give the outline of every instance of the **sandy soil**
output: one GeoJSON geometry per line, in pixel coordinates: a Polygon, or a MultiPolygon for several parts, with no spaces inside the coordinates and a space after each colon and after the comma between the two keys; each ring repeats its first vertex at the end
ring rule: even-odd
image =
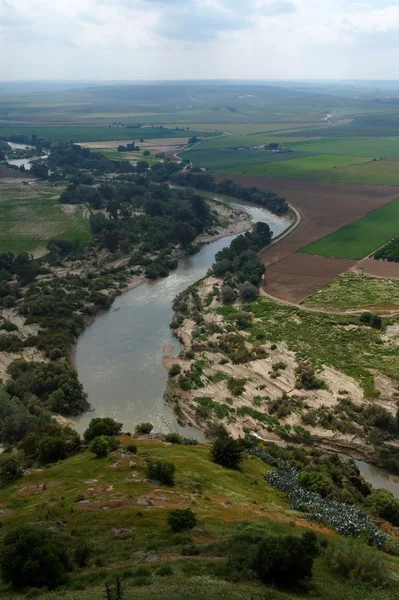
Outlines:
{"type": "Polygon", "coordinates": [[[365,274],[370,275],[375,277],[390,278],[399,279],[399,263],[380,260],[376,260],[372,258],[366,258],[354,264],[354,266],[350,269],[356,273],[361,273],[361,268],[365,274]]]}

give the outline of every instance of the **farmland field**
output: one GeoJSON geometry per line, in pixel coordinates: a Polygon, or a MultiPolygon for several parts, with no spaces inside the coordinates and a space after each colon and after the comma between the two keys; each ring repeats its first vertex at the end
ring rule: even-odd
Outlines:
{"type": "Polygon", "coordinates": [[[181,154],[182,157],[191,161],[194,167],[202,167],[214,170],[222,170],[226,168],[239,168],[250,165],[275,163],[294,159],[308,156],[312,153],[305,152],[275,153],[270,153],[260,150],[245,150],[221,149],[200,150],[195,149],[187,151],[181,154]]]}
{"type": "Polygon", "coordinates": [[[377,158],[383,157],[387,158],[391,158],[399,156],[399,137],[377,137],[375,138],[356,138],[311,140],[291,143],[290,148],[300,151],[304,151],[323,154],[334,154],[350,156],[359,156],[377,158]]]}
{"type": "Polygon", "coordinates": [[[44,184],[34,183],[26,186],[19,183],[8,184],[3,182],[0,186],[0,206],[1,210],[0,225],[0,252],[8,251],[15,253],[40,251],[45,248],[48,241],[52,239],[61,239],[85,242],[89,241],[91,236],[89,227],[87,210],[79,206],[70,207],[58,204],[58,198],[62,188],[52,188],[44,184]]]}
{"type": "Polygon", "coordinates": [[[52,126],[12,125],[12,126],[0,124],[0,135],[23,134],[29,135],[36,134],[40,137],[60,141],[72,141],[76,142],[95,141],[103,141],[119,139],[124,140],[155,139],[178,137],[176,138],[187,137],[187,138],[194,135],[201,136],[212,135],[204,131],[189,130],[183,129],[180,125],[180,130],[167,128],[147,127],[137,128],[97,126],[74,125],[66,126],[52,126]]]}
{"type": "Polygon", "coordinates": [[[262,175],[270,177],[324,181],[341,181],[340,174],[340,168],[345,167],[347,168],[360,163],[370,162],[370,158],[362,157],[345,156],[335,155],[321,154],[275,163],[266,163],[247,166],[245,169],[238,167],[223,171],[227,174],[239,174],[244,172],[248,175],[262,175]]]}
{"type": "Polygon", "coordinates": [[[351,259],[361,259],[368,255],[397,235],[398,231],[399,209],[399,199],[398,199],[368,214],[362,218],[317,241],[301,250],[301,253],[351,259]]]}

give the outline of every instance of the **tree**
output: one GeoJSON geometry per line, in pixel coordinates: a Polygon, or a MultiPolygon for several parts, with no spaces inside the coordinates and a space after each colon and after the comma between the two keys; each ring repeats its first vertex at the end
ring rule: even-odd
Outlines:
{"type": "Polygon", "coordinates": [[[21,454],[22,453],[15,452],[11,453],[3,453],[0,457],[0,482],[3,484],[14,481],[18,479],[22,476],[23,472],[23,462],[21,454]]]}
{"type": "Polygon", "coordinates": [[[98,417],[91,420],[89,426],[84,433],[84,439],[88,442],[99,436],[114,436],[118,435],[121,431],[122,427],[122,423],[118,423],[113,419],[109,417],[102,418],[98,417]]]}
{"type": "Polygon", "coordinates": [[[136,434],[146,435],[150,434],[153,428],[152,424],[148,422],[144,422],[136,425],[135,430],[136,434]]]}
{"type": "Polygon", "coordinates": [[[108,456],[110,450],[110,446],[106,436],[98,436],[92,440],[89,446],[90,451],[94,453],[97,458],[104,458],[108,456]]]}
{"type": "Polygon", "coordinates": [[[174,377],[180,374],[181,372],[181,367],[179,364],[175,363],[175,365],[174,363],[169,371],[169,377],[174,377]]]}
{"type": "Polygon", "coordinates": [[[366,500],[366,505],[371,513],[390,522],[395,526],[399,526],[399,500],[394,497],[392,493],[384,489],[373,489],[371,493],[366,500]]]}
{"type": "Polygon", "coordinates": [[[161,461],[155,461],[150,460],[147,464],[147,468],[146,469],[148,478],[158,481],[163,484],[172,486],[174,483],[175,466],[173,463],[161,461]]]}
{"type": "Polygon", "coordinates": [[[65,581],[67,572],[71,570],[71,565],[64,540],[58,535],[29,526],[22,526],[6,534],[0,554],[0,566],[3,579],[6,583],[10,583],[15,589],[23,589],[29,587],[46,587],[54,589],[65,581]]]}
{"type": "Polygon", "coordinates": [[[224,304],[233,304],[236,299],[236,293],[234,289],[230,286],[228,285],[224,285],[221,290],[222,300],[224,304]]]}
{"type": "Polygon", "coordinates": [[[56,462],[62,460],[66,458],[67,454],[66,442],[62,437],[56,436],[44,435],[39,444],[39,461],[43,464],[47,464],[52,462],[56,462]]]}
{"type": "Polygon", "coordinates": [[[230,469],[238,469],[244,457],[242,447],[239,441],[227,436],[222,436],[213,442],[211,450],[211,459],[215,463],[230,469]]]}
{"type": "Polygon", "coordinates": [[[308,551],[308,544],[301,539],[292,535],[284,537],[274,536],[267,536],[259,545],[256,551],[252,565],[253,569],[264,583],[280,585],[291,587],[295,586],[312,576],[313,558],[312,553],[308,551]]]}
{"type": "Polygon", "coordinates": [[[375,329],[381,329],[382,327],[382,320],[380,316],[376,315],[372,315],[372,317],[370,323],[371,327],[375,329]]]}
{"type": "Polygon", "coordinates": [[[197,519],[195,513],[189,508],[187,509],[178,509],[170,511],[168,515],[167,523],[171,527],[172,531],[176,532],[187,531],[193,529],[197,524],[197,519]]]}
{"type": "Polygon", "coordinates": [[[242,284],[239,287],[241,299],[245,302],[249,302],[254,301],[257,297],[259,292],[258,288],[254,285],[247,281],[242,284]]]}

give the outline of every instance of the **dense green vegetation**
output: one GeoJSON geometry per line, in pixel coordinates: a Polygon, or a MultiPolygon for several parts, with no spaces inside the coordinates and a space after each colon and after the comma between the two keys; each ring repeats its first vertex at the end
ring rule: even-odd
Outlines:
{"type": "Polygon", "coordinates": [[[399,238],[395,237],[394,239],[374,253],[374,258],[377,260],[386,260],[392,262],[399,262],[399,238]]]}
{"type": "Polygon", "coordinates": [[[319,240],[301,250],[303,253],[351,259],[360,259],[365,257],[370,254],[397,234],[397,221],[399,213],[399,200],[396,200],[368,214],[362,218],[319,240]]]}
{"type": "Polygon", "coordinates": [[[280,215],[287,214],[289,207],[285,200],[272,191],[264,191],[254,187],[243,187],[233,181],[226,179],[217,184],[213,175],[207,173],[187,172],[177,174],[171,179],[179,185],[184,186],[189,186],[194,188],[231,196],[247,202],[260,205],[274,213],[280,215]]]}

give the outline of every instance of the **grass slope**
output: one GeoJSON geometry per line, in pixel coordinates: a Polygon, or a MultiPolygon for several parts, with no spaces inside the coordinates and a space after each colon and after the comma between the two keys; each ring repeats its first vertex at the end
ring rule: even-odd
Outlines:
{"type": "Polygon", "coordinates": [[[378,209],[370,213],[364,217],[350,224],[302,249],[302,253],[352,259],[360,259],[367,256],[394,237],[398,232],[399,206],[399,199],[385,206],[378,209]]]}
{"type": "Polygon", "coordinates": [[[291,143],[290,147],[295,150],[316,153],[336,154],[350,156],[379,158],[384,157],[390,158],[399,156],[399,137],[378,137],[376,138],[361,138],[331,139],[313,140],[291,143]]]}
{"type": "Polygon", "coordinates": [[[360,276],[353,273],[345,273],[335,278],[320,290],[305,300],[304,305],[312,307],[330,309],[354,309],[366,307],[386,307],[399,306],[399,280],[360,276]]]}
{"type": "MultiPolygon", "coordinates": [[[[300,514],[290,511],[283,496],[264,481],[263,475],[269,468],[256,457],[246,458],[240,471],[230,471],[209,462],[209,446],[186,447],[182,446],[167,446],[157,441],[137,441],[139,455],[127,457],[118,452],[105,459],[98,460],[87,451],[64,462],[30,474],[14,484],[0,490],[0,506],[3,511],[1,536],[14,527],[29,522],[43,523],[44,527],[53,526],[53,521],[64,521],[63,533],[73,541],[85,540],[93,546],[93,553],[87,568],[75,571],[66,587],[51,592],[37,591],[34,596],[46,600],[99,600],[104,598],[104,583],[119,573],[125,582],[127,599],[134,598],[145,600],[208,600],[252,598],[257,599],[292,600],[304,597],[291,592],[271,590],[255,581],[223,580],[223,560],[217,551],[217,544],[231,535],[237,522],[244,519],[262,524],[266,532],[299,535],[306,527],[317,529],[317,525],[309,525],[300,514]],[[145,460],[147,456],[170,460],[177,466],[176,487],[167,488],[148,482],[145,477],[145,460]],[[199,518],[199,528],[188,534],[172,534],[166,522],[168,512],[171,508],[191,506],[199,518]],[[184,556],[183,551],[191,541],[200,549],[199,556],[184,556]],[[162,577],[156,573],[165,562],[172,566],[172,574],[162,577]],[[138,566],[145,567],[150,575],[140,578],[135,575],[138,566]],[[114,529],[130,528],[130,533],[115,536],[114,529]],[[192,480],[202,486],[193,488],[192,480]],[[83,497],[89,502],[76,502],[83,497]]],[[[378,592],[350,585],[332,574],[321,557],[316,560],[314,571],[314,593],[317,598],[329,600],[375,600],[383,598],[378,592]]],[[[15,593],[3,586],[0,591],[3,600],[22,600],[27,595],[15,593]]],[[[399,560],[379,554],[395,573],[399,570],[399,560]]],[[[395,600],[395,590],[385,590],[383,600],[395,600]]],[[[339,537],[332,534],[328,536],[333,543],[339,537]]],[[[125,437],[122,442],[129,443],[131,438],[125,437]]]]}
{"type": "Polygon", "coordinates": [[[70,211],[58,203],[60,188],[52,188],[45,184],[36,182],[28,185],[1,183],[0,188],[0,253],[9,251],[14,253],[33,252],[45,248],[47,243],[51,238],[85,242],[91,239],[87,210],[77,205],[70,211]]]}

